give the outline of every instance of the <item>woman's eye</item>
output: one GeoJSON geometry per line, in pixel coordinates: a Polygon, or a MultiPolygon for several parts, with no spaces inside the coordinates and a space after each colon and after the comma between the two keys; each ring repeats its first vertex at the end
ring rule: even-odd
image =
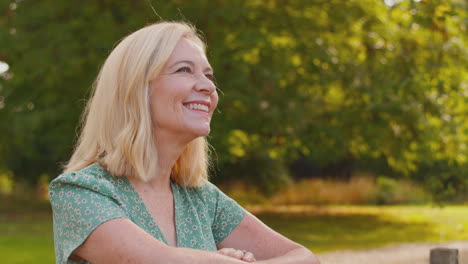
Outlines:
{"type": "Polygon", "coordinates": [[[205,74],[206,78],[207,78],[212,81],[214,81],[214,79],[215,79],[213,74],[205,74]]]}
{"type": "Polygon", "coordinates": [[[175,72],[185,72],[190,73],[191,71],[191,69],[189,67],[185,66],[180,68],[175,72]]]}

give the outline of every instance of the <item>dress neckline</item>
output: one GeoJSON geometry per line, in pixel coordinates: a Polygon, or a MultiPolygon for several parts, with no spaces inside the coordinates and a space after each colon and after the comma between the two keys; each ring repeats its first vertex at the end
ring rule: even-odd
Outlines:
{"type": "MultiPolygon", "coordinates": [[[[127,184],[130,186],[131,192],[133,194],[134,198],[138,199],[138,202],[141,202],[142,208],[147,212],[147,216],[145,220],[153,224],[152,228],[156,229],[157,233],[159,233],[162,242],[169,246],[170,246],[166,238],[160,228],[155,222],[151,214],[139,193],[127,177],[123,177],[127,184]]],[[[180,245],[179,237],[179,228],[177,224],[178,222],[177,216],[178,214],[177,210],[178,206],[177,189],[176,183],[174,183],[171,177],[170,182],[173,197],[174,215],[174,220],[173,218],[174,223],[176,239],[176,243],[175,247],[179,247],[177,246],[180,245]]]]}

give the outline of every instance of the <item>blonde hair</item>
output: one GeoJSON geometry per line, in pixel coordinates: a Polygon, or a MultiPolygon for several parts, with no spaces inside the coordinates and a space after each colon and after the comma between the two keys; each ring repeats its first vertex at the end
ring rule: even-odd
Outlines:
{"type": "MultiPolygon", "coordinates": [[[[88,166],[93,163],[98,162],[114,176],[136,177],[144,181],[148,181],[156,176],[158,155],[152,130],[152,126],[149,96],[149,81],[156,78],[167,61],[179,40],[183,38],[191,39],[205,51],[205,45],[199,37],[195,28],[185,23],[165,22],[147,26],[125,37],[114,49],[104,63],[93,86],[93,93],[84,111],[81,122],[83,126],[72,156],[65,168],[64,172],[76,171],[88,166]]],[[[201,186],[208,177],[208,143],[204,137],[200,137],[189,143],[172,169],[171,178],[179,184],[188,187],[201,186]]]]}

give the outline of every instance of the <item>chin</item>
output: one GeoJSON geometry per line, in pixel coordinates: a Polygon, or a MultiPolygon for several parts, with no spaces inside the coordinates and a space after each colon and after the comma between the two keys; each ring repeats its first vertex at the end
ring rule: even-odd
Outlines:
{"type": "Polygon", "coordinates": [[[207,128],[198,128],[193,130],[195,137],[201,137],[208,136],[210,132],[210,128],[209,127],[207,128]]]}
{"type": "Polygon", "coordinates": [[[202,132],[198,133],[197,137],[204,137],[209,135],[210,131],[211,130],[209,130],[202,132]]]}

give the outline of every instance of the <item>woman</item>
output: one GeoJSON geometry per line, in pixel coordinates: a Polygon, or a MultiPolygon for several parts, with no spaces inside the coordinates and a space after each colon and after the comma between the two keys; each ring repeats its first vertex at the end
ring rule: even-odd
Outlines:
{"type": "Polygon", "coordinates": [[[185,24],[164,22],[145,27],[124,38],[111,53],[104,64],[95,83],[94,93],[85,111],[82,131],[74,152],[62,175],[52,181],[49,188],[54,220],[54,237],[57,263],[191,263],[318,263],[316,257],[308,250],[273,231],[207,181],[207,144],[205,138],[210,132],[210,120],[218,102],[218,96],[213,80],[213,71],[205,56],[205,46],[196,33],[195,29],[185,24]]]}

